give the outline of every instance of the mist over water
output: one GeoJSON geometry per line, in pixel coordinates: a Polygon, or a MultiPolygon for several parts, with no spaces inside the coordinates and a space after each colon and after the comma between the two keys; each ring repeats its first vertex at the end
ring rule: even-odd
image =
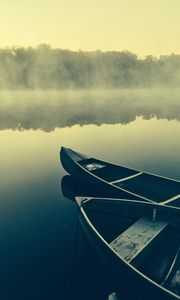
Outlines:
{"type": "Polygon", "coordinates": [[[87,125],[94,124],[98,125],[107,124],[127,124],[134,121],[138,116],[148,120],[154,117],[158,119],[175,120],[180,120],[180,89],[123,89],[115,90],[67,90],[61,91],[57,90],[21,91],[0,91],[0,129],[26,130],[31,129],[41,129],[45,131],[50,132],[56,128],[60,128],[77,125],[87,125]]]}

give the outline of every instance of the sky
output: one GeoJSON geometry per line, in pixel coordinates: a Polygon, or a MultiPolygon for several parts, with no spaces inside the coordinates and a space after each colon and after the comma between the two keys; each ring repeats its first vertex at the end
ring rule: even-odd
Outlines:
{"type": "Polygon", "coordinates": [[[162,54],[180,53],[180,0],[78,0],[9,0],[1,1],[0,10],[0,48],[15,46],[21,46],[26,47],[30,46],[35,47],[40,44],[44,43],[49,44],[54,48],[90,51],[98,50],[109,51],[122,51],[127,50],[137,54],[141,57],[148,55],[153,55],[158,56],[162,54]]]}

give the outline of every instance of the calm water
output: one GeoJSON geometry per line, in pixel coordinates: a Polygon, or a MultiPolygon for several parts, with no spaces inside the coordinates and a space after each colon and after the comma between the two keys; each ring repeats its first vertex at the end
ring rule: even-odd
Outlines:
{"type": "Polygon", "coordinates": [[[59,156],[60,147],[64,145],[75,149],[80,152],[114,162],[170,177],[180,179],[180,91],[125,91],[87,92],[6,92],[0,92],[0,142],[1,148],[0,167],[0,294],[2,300],[68,299],[106,299],[109,292],[113,290],[113,285],[100,262],[87,245],[81,234],[78,222],[78,214],[74,202],[64,196],[61,187],[61,180],[66,174],[60,165],[59,156]]]}

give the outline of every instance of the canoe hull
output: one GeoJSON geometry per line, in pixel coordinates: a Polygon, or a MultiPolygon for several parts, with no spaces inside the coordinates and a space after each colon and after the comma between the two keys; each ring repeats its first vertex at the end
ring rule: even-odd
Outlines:
{"type": "Polygon", "coordinates": [[[95,158],[91,158],[67,148],[62,147],[60,153],[61,162],[65,170],[74,177],[82,181],[85,185],[93,188],[93,191],[96,191],[95,195],[98,196],[138,200],[156,203],[160,203],[164,205],[169,205],[177,207],[180,207],[180,181],[138,170],[123,166],[118,165],[104,161],[95,158]]]}
{"type": "MultiPolygon", "coordinates": [[[[104,197],[110,197],[127,199],[138,200],[142,200],[140,199],[142,198],[132,194],[119,189],[118,189],[97,177],[94,176],[93,177],[91,173],[80,167],[78,163],[78,159],[85,159],[89,158],[83,155],[84,154],[79,154],[79,157],[74,156],[73,158],[67,148],[62,147],[60,153],[60,158],[63,168],[70,174],[87,185],[93,188],[96,192],[95,194],[104,197]]],[[[73,154],[76,155],[76,153],[73,154]]]]}
{"type": "Polygon", "coordinates": [[[140,273],[132,268],[119,257],[116,255],[114,253],[100,237],[91,225],[91,224],[81,208],[80,209],[79,220],[85,236],[93,249],[107,267],[111,273],[113,277],[117,291],[119,292],[119,295],[123,294],[129,296],[129,291],[135,300],[143,300],[145,299],[150,300],[154,299],[163,300],[174,300],[180,299],[179,297],[173,294],[173,295],[152,282],[153,281],[149,280],[140,273]]]}

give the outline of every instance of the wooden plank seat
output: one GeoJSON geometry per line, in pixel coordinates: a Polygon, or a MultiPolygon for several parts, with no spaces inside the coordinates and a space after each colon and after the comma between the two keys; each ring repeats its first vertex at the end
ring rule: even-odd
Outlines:
{"type": "Polygon", "coordinates": [[[160,238],[164,236],[165,230],[167,228],[168,222],[163,220],[154,221],[148,218],[142,218],[137,221],[110,243],[110,245],[115,252],[122,258],[128,262],[135,266],[139,266],[147,256],[153,249],[158,242],[159,242],[160,238]]]}

